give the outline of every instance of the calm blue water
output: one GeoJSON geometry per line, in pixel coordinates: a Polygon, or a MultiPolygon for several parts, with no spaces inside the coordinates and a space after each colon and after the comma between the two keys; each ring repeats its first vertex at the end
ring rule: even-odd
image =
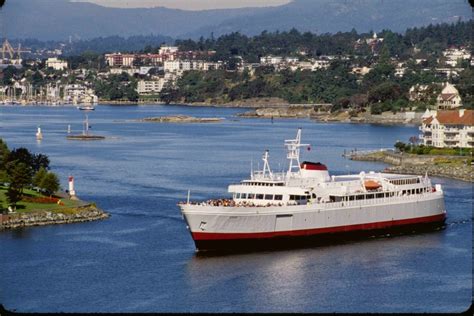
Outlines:
{"type": "Polygon", "coordinates": [[[77,193],[82,199],[93,201],[113,216],[108,220],[90,223],[31,228],[0,233],[0,303],[10,310],[25,312],[422,312],[458,312],[467,309],[472,299],[472,185],[466,182],[434,178],[434,182],[444,185],[448,215],[446,230],[431,233],[378,239],[314,248],[209,257],[197,256],[190,236],[175,203],[185,199],[189,188],[194,199],[205,199],[225,194],[228,184],[249,176],[251,160],[256,168],[264,149],[270,149],[270,160],[275,171],[286,167],[283,139],[293,138],[298,127],[303,127],[303,140],[312,144],[312,150],[304,152],[302,159],[325,162],[334,174],[384,169],[384,164],[349,161],[341,157],[343,150],[391,147],[396,140],[406,140],[419,132],[416,127],[318,123],[307,120],[277,120],[239,119],[234,115],[242,110],[170,106],[99,106],[90,116],[91,131],[109,137],[104,141],[84,142],[66,140],[67,125],[71,124],[73,132],[81,132],[82,115],[76,108],[0,107],[0,136],[13,148],[22,146],[49,155],[53,170],[60,176],[63,187],[67,188],[67,175],[75,176],[77,193]],[[126,120],[173,114],[184,114],[202,117],[216,116],[226,118],[221,124],[164,124],[131,122],[126,120]],[[36,125],[41,125],[45,139],[39,143],[35,140],[36,125]]]}

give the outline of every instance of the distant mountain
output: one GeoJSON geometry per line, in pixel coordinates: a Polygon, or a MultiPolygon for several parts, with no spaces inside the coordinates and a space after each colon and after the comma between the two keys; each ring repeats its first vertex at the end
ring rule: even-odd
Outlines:
{"type": "Polygon", "coordinates": [[[208,37],[213,32],[215,36],[236,31],[250,35],[258,34],[264,30],[287,30],[294,27],[302,31],[310,31],[319,33],[345,31],[355,28],[359,33],[373,30],[390,29],[394,31],[403,31],[409,27],[471,19],[472,13],[468,0],[295,0],[288,4],[275,7],[189,11],[163,8],[135,9],[108,8],[89,3],[73,2],[66,0],[7,0],[6,4],[0,11],[4,36],[11,38],[35,38],[43,40],[66,40],[70,35],[74,38],[87,39],[104,36],[161,35],[179,38],[197,38],[201,36],[208,37]]]}
{"type": "Polygon", "coordinates": [[[255,35],[265,31],[288,30],[294,27],[301,31],[309,31],[317,33],[335,33],[339,31],[349,31],[354,27],[358,32],[377,31],[388,29],[398,32],[402,32],[411,27],[448,22],[455,22],[460,19],[464,21],[472,18],[472,10],[467,0],[323,0],[296,0],[284,6],[269,8],[263,11],[227,19],[220,24],[203,27],[185,36],[194,37],[201,35],[213,33],[219,35],[235,31],[249,35],[255,35]]]}
{"type": "Polygon", "coordinates": [[[135,35],[145,35],[158,34],[175,37],[186,33],[190,33],[200,28],[219,24],[229,19],[259,11],[260,9],[240,9],[220,10],[190,11],[162,8],[143,9],[145,8],[133,9],[110,8],[84,2],[69,2],[69,0],[7,0],[6,4],[0,11],[3,27],[3,33],[10,38],[35,38],[43,40],[65,40],[71,36],[77,39],[89,39],[104,36],[118,35],[124,37],[135,35]]]}

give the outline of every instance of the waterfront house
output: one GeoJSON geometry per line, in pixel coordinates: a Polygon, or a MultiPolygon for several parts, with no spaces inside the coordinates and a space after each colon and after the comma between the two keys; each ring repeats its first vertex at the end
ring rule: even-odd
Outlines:
{"type": "Polygon", "coordinates": [[[419,136],[424,145],[431,146],[439,148],[443,148],[447,147],[452,148],[473,148],[474,142],[474,110],[458,109],[460,110],[451,110],[431,111],[427,110],[423,116],[422,124],[419,129],[423,133],[419,136]]]}
{"type": "Polygon", "coordinates": [[[437,108],[440,110],[446,110],[455,109],[462,106],[462,103],[460,95],[457,89],[452,85],[448,83],[446,83],[437,98],[437,108]]]}

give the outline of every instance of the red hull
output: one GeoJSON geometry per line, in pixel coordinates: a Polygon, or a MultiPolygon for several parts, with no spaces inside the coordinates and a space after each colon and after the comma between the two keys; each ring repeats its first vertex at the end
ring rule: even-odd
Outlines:
{"type": "Polygon", "coordinates": [[[392,232],[407,231],[412,229],[425,227],[427,228],[434,227],[438,227],[445,221],[445,214],[401,220],[361,224],[335,227],[277,232],[251,233],[221,233],[193,232],[192,236],[195,242],[196,246],[199,250],[225,249],[230,250],[235,246],[239,249],[246,244],[251,246],[258,243],[267,244],[277,239],[289,241],[289,240],[304,239],[325,238],[329,236],[342,236],[346,237],[351,236],[375,235],[392,232]]]}

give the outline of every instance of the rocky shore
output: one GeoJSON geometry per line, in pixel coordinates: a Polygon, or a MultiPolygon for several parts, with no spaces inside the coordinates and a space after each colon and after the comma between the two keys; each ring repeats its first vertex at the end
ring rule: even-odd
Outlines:
{"type": "Polygon", "coordinates": [[[379,161],[393,165],[384,170],[384,172],[393,173],[408,174],[425,175],[445,177],[470,182],[474,182],[473,171],[472,165],[467,161],[466,157],[456,156],[442,156],[426,155],[402,154],[386,151],[378,151],[380,152],[364,153],[353,153],[349,158],[353,160],[372,161],[379,161]]]}
{"type": "Polygon", "coordinates": [[[58,224],[64,224],[86,222],[105,219],[109,217],[110,215],[96,207],[93,203],[81,206],[72,208],[65,210],[54,212],[56,211],[39,211],[24,213],[17,213],[5,215],[0,215],[0,230],[20,228],[23,227],[40,226],[58,224]]]}
{"type": "Polygon", "coordinates": [[[332,113],[312,106],[291,105],[284,107],[263,107],[240,114],[239,117],[256,118],[308,118],[322,122],[336,122],[355,123],[378,124],[420,124],[422,113],[408,112],[395,113],[390,112],[386,112],[376,115],[365,112],[357,113],[351,113],[348,111],[344,111],[332,113]]]}
{"type": "Polygon", "coordinates": [[[145,118],[137,121],[144,122],[169,123],[214,123],[219,122],[223,120],[222,118],[210,117],[212,118],[198,118],[190,116],[182,115],[177,115],[173,116],[153,117],[145,118]]]}

